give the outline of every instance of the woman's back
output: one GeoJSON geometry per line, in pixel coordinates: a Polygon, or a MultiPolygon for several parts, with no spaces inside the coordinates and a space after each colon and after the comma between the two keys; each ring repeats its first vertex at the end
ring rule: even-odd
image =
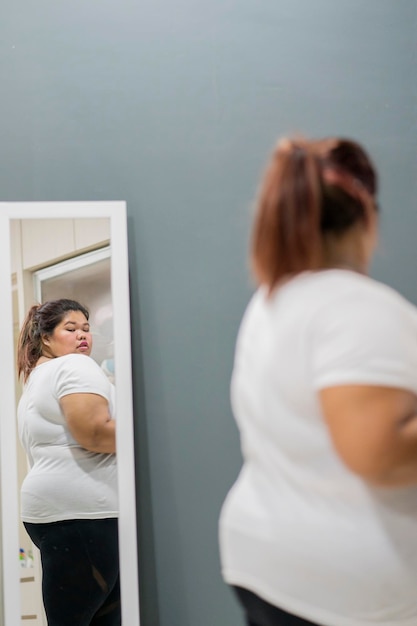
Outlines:
{"type": "Polygon", "coordinates": [[[327,626],[360,626],[383,623],[387,626],[414,626],[417,622],[415,588],[417,581],[417,550],[414,546],[417,529],[417,488],[386,490],[374,488],[346,468],[334,448],[319,405],[318,392],[323,387],[347,384],[382,385],[417,390],[417,311],[391,289],[355,272],[334,269],[302,273],[279,288],[270,297],[263,288],[256,293],[244,317],[238,339],[232,385],[233,410],[241,433],[244,467],[223,508],[220,529],[224,575],[227,581],[250,589],[277,606],[327,626]]]}

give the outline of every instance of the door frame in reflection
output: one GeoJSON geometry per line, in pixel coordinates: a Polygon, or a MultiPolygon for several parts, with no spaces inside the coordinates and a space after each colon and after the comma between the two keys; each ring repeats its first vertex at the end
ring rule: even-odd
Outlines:
{"type": "Polygon", "coordinates": [[[114,383],[114,375],[110,375],[109,367],[113,370],[113,350],[114,346],[112,301],[111,294],[111,247],[107,244],[91,251],[85,252],[75,251],[74,256],[58,263],[54,262],[40,269],[33,271],[33,291],[37,302],[42,303],[47,300],[52,300],[63,297],[72,299],[86,306],[89,312],[90,331],[92,335],[92,351],[90,356],[101,366],[106,366],[106,373],[114,383]]]}
{"type": "Polygon", "coordinates": [[[19,562],[17,468],[16,464],[15,393],[12,298],[11,278],[12,274],[10,235],[10,223],[14,220],[108,218],[110,222],[111,262],[111,274],[114,338],[114,358],[117,375],[116,392],[119,507],[120,511],[119,525],[121,597],[123,623],[133,626],[140,626],[137,550],[134,443],[131,360],[130,316],[128,268],[126,203],[121,201],[103,202],[34,202],[0,203],[0,291],[3,303],[0,336],[3,364],[0,380],[0,410],[1,536],[2,566],[0,591],[3,609],[3,626],[15,626],[20,623],[20,613],[19,562]]]}

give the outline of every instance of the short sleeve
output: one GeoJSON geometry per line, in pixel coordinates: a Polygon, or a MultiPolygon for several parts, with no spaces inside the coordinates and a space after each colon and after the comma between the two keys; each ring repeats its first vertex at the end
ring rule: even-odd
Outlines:
{"type": "Polygon", "coordinates": [[[318,389],[339,385],[356,384],[380,385],[406,389],[417,393],[417,309],[389,287],[379,285],[378,288],[348,291],[344,294],[328,301],[325,310],[320,310],[315,319],[311,332],[311,362],[314,388],[318,389]]]}
{"type": "Polygon", "coordinates": [[[72,354],[61,357],[58,357],[61,361],[56,373],[55,388],[55,392],[58,399],[70,394],[79,393],[93,393],[105,397],[110,403],[111,399],[111,385],[101,368],[94,360],[86,355],[72,354]]]}

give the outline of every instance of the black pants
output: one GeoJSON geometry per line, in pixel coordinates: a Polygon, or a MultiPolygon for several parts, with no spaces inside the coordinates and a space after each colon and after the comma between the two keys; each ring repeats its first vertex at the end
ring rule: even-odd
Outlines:
{"type": "Polygon", "coordinates": [[[245,611],[247,622],[247,626],[320,626],[311,622],[284,611],[268,603],[255,594],[245,589],[238,587],[232,587],[245,611]]]}
{"type": "Polygon", "coordinates": [[[96,520],[72,520],[43,524],[23,523],[33,542],[40,550],[42,565],[42,589],[44,606],[49,626],[121,626],[119,578],[118,535],[117,519],[100,519],[96,520]]]}

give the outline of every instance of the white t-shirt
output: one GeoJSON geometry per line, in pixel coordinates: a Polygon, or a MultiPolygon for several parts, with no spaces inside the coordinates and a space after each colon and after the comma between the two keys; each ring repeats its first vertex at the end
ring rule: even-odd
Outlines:
{"type": "Polygon", "coordinates": [[[403,388],[417,393],[417,309],[392,289],[364,276],[344,269],[302,273],[283,286],[269,299],[262,288],[255,294],[245,314],[238,337],[231,391],[233,411],[240,431],[244,462],[243,467],[223,506],[220,521],[220,546],[223,576],[228,583],[246,588],[276,606],[324,626],[417,626],[417,488],[375,489],[346,468],[333,447],[319,408],[317,390],[339,384],[370,384],[403,388]]]}
{"type": "Polygon", "coordinates": [[[70,519],[87,519],[110,518],[118,516],[116,455],[91,452],[82,447],[71,435],[59,403],[60,398],[73,393],[92,393],[105,397],[109,403],[110,415],[114,416],[114,387],[94,360],[86,355],[71,354],[50,360],[34,368],[25,386],[18,408],[18,422],[19,436],[28,457],[30,468],[21,488],[21,515],[23,522],[44,523],[70,519]]]}

